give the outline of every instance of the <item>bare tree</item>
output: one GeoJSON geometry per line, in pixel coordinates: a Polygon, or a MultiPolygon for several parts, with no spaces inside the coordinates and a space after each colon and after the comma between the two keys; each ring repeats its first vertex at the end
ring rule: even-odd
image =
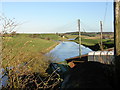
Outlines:
{"type": "Polygon", "coordinates": [[[2,34],[6,34],[10,33],[15,32],[14,29],[19,25],[15,20],[15,18],[10,19],[4,16],[0,16],[0,22],[1,26],[0,24],[1,28],[1,32],[0,33],[2,34]]]}

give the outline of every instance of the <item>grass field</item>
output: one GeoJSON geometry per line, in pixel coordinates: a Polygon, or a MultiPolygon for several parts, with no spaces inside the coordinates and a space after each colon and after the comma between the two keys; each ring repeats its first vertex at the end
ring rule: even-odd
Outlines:
{"type": "MultiPolygon", "coordinates": [[[[31,52],[35,53],[40,52],[43,50],[44,50],[54,44],[55,42],[51,40],[46,40],[38,38],[32,38],[25,36],[24,37],[20,36],[21,37],[17,36],[19,37],[7,38],[6,37],[5,44],[4,44],[7,48],[11,49],[9,48],[13,48],[17,50],[20,48],[24,48],[22,47],[27,46],[22,50],[24,51],[31,52]]],[[[14,51],[15,53],[17,52],[15,51],[14,51]]]]}
{"type": "MultiPolygon", "coordinates": [[[[52,33],[48,33],[50,34],[27,34],[25,35],[33,38],[39,38],[49,40],[62,40],[62,37],[60,35],[52,33]]],[[[25,36],[23,33],[21,36],[25,36]]]]}
{"type": "Polygon", "coordinates": [[[32,69],[29,71],[35,72],[39,71],[39,69],[41,73],[45,72],[45,68],[46,70],[48,65],[49,64],[46,57],[45,57],[43,53],[45,53],[49,51],[56,45],[57,45],[57,42],[55,42],[52,40],[47,40],[39,38],[33,38],[28,36],[31,36],[26,34],[22,35],[23,34],[12,37],[3,37],[3,47],[2,45],[3,49],[3,54],[2,58],[3,56],[2,64],[4,68],[7,67],[15,66],[16,67],[18,65],[30,62],[29,69],[32,69]]]}
{"type": "Polygon", "coordinates": [[[68,39],[77,38],[79,36],[77,35],[66,35],[66,36],[68,39]]]}
{"type": "MultiPolygon", "coordinates": [[[[95,35],[97,36],[93,35],[95,36],[91,36],[91,33],[90,36],[88,32],[88,35],[81,35],[82,44],[90,45],[94,45],[98,43],[100,43],[100,35],[95,35]]],[[[68,34],[65,36],[69,39],[71,38],[75,38],[75,40],[74,41],[78,43],[79,43],[78,39],[78,35],[74,35],[68,34]]],[[[107,43],[105,44],[113,44],[114,42],[114,40],[110,38],[106,38],[108,39],[103,39],[102,41],[107,43]]],[[[114,36],[112,35],[110,36],[106,34],[103,35],[109,37],[107,36],[112,37],[114,36]]]]}
{"type": "MultiPolygon", "coordinates": [[[[95,50],[100,50],[100,41],[101,43],[100,35],[93,36],[92,37],[90,33],[90,35],[88,34],[89,35],[84,36],[86,35],[81,35],[81,41],[82,45],[86,46],[87,47],[92,48],[90,49],[97,51],[95,50]]],[[[114,42],[113,35],[110,36],[110,35],[105,34],[103,35],[110,38],[102,39],[103,45],[104,50],[105,49],[114,47],[114,42]]],[[[79,35],[73,35],[69,34],[65,36],[69,39],[70,38],[75,38],[75,40],[73,40],[74,42],[79,43],[78,36],[79,35]]]]}
{"type": "MultiPolygon", "coordinates": [[[[90,48],[91,49],[95,51],[101,50],[100,43],[101,40],[99,39],[88,39],[82,38],[81,43],[82,41],[82,45],[83,45],[90,48]]],[[[103,42],[102,46],[103,44],[103,49],[113,48],[114,46],[114,40],[112,39],[103,39],[102,42],[103,42]]],[[[77,37],[74,41],[78,43],[79,43],[78,39],[77,37]]]]}
{"type": "MultiPolygon", "coordinates": [[[[100,43],[101,39],[96,38],[95,40],[95,38],[93,39],[82,38],[81,41],[82,39],[82,44],[90,45],[94,45],[98,43],[100,43]]],[[[106,44],[113,44],[114,42],[114,40],[112,39],[102,39],[103,42],[106,42],[106,44]]],[[[78,42],[78,38],[76,38],[75,41],[78,42]]]]}
{"type": "Polygon", "coordinates": [[[46,39],[59,40],[62,38],[56,34],[40,34],[40,38],[46,39]]]}
{"type": "MultiPolygon", "coordinates": [[[[86,39],[82,38],[82,44],[90,45],[94,45],[98,43],[100,43],[100,39],[86,39]]],[[[104,42],[109,40],[111,39],[103,39],[102,41],[104,42]]],[[[74,40],[77,42],[78,42],[78,39],[74,40]]]]}
{"type": "MultiPolygon", "coordinates": [[[[7,73],[9,84],[8,83],[8,88],[19,88],[23,87],[26,88],[31,87],[35,88],[36,87],[40,87],[37,85],[41,85],[41,87],[44,88],[43,86],[49,85],[50,84],[51,86],[56,82],[50,83],[49,82],[53,81],[51,80],[52,76],[45,71],[49,68],[50,63],[50,59],[54,57],[47,57],[44,55],[56,46],[59,43],[54,41],[60,39],[58,35],[53,35],[49,34],[46,35],[42,34],[42,38],[41,39],[41,34],[18,34],[11,37],[5,36],[7,37],[2,37],[2,68],[4,68],[7,73]],[[44,79],[46,80],[47,83],[44,85],[42,85],[42,79],[44,79]],[[30,85],[31,84],[36,86],[32,86],[30,85]],[[47,79],[44,78],[49,78],[47,79]],[[44,39],[43,37],[44,35],[44,39]]],[[[53,79],[58,80],[59,83],[61,81],[60,76],[56,74],[57,75],[56,78],[53,79]]]]}

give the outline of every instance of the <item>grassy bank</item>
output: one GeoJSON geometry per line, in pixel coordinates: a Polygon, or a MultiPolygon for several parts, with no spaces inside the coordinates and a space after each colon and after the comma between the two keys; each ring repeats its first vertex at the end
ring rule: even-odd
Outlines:
{"type": "MultiPolygon", "coordinates": [[[[90,49],[95,50],[95,51],[100,50],[100,43],[101,39],[100,41],[100,35],[97,35],[91,36],[91,33],[89,36],[89,32],[88,34],[84,35],[81,36],[81,41],[82,45],[83,45],[90,48],[90,49]]],[[[104,38],[105,36],[107,37],[101,41],[103,42],[103,48],[106,49],[114,47],[114,41],[112,37],[111,39],[112,36],[113,37],[113,35],[111,35],[111,37],[108,35],[106,34],[104,34],[104,38]],[[110,38],[107,38],[109,36],[110,38]]],[[[69,34],[65,36],[69,38],[67,39],[71,38],[75,38],[75,40],[73,40],[74,42],[79,43],[78,36],[79,35],[73,35],[69,34]]]]}
{"type": "MultiPolygon", "coordinates": [[[[34,80],[38,80],[38,82],[41,82],[40,79],[36,79],[39,77],[45,77],[49,76],[46,72],[46,70],[49,66],[49,58],[44,56],[45,53],[48,52],[55,47],[58,43],[52,40],[42,39],[38,37],[31,37],[31,34],[21,34],[11,37],[3,37],[2,40],[2,67],[8,72],[9,82],[9,88],[15,88],[28,87],[25,85],[31,86],[29,81],[30,79],[34,81],[33,82],[34,84],[35,82],[34,80]],[[12,69],[9,69],[10,68],[12,69]]],[[[32,86],[33,87],[35,86],[32,86]]]]}
{"type": "MultiPolygon", "coordinates": [[[[100,39],[88,39],[82,38],[82,45],[83,45],[90,48],[91,49],[95,51],[100,50],[100,39]]],[[[106,49],[114,47],[114,40],[112,39],[104,39],[102,40],[103,42],[103,49],[106,49]]],[[[79,43],[78,39],[77,37],[74,41],[78,43],[79,43]]]]}
{"type": "MultiPolygon", "coordinates": [[[[88,45],[92,45],[90,46],[100,43],[100,39],[87,39],[83,37],[81,40],[82,40],[82,44],[88,45]]],[[[113,44],[115,42],[111,39],[103,39],[103,41],[102,39],[103,43],[108,44],[113,44]]],[[[75,40],[75,42],[79,43],[78,38],[78,36],[75,40]]]]}
{"type": "Polygon", "coordinates": [[[17,35],[19,36],[11,37],[4,37],[3,40],[3,59],[4,59],[2,64],[3,64],[4,67],[6,67],[8,60],[9,58],[9,64],[11,64],[11,66],[15,65],[11,63],[18,61],[21,62],[28,62],[30,58],[37,56],[40,58],[44,57],[43,56],[41,53],[41,52],[43,53],[47,52],[53,48],[53,46],[57,45],[57,43],[51,40],[47,40],[38,38],[32,38],[28,36],[30,35],[17,35]]]}

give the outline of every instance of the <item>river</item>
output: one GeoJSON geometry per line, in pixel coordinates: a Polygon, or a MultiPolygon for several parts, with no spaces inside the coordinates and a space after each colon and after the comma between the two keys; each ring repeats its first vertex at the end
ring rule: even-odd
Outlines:
{"type": "MultiPolygon", "coordinates": [[[[65,59],[77,56],[79,55],[79,44],[76,43],[71,41],[62,41],[62,43],[61,41],[59,45],[58,45],[52,50],[48,53],[47,54],[48,56],[53,57],[51,60],[53,62],[60,62],[65,61],[65,59]]],[[[92,50],[82,45],[81,44],[82,51],[82,55],[85,54],[89,53],[91,50],[92,52],[92,50]]]]}

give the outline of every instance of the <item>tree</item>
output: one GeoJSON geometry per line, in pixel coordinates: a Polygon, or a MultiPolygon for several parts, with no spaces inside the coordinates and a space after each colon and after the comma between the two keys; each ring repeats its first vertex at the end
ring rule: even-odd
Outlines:
{"type": "Polygon", "coordinates": [[[13,33],[17,31],[12,31],[19,25],[15,20],[15,18],[10,19],[4,16],[0,16],[0,24],[1,32],[0,33],[3,35],[10,33],[13,33]]]}

